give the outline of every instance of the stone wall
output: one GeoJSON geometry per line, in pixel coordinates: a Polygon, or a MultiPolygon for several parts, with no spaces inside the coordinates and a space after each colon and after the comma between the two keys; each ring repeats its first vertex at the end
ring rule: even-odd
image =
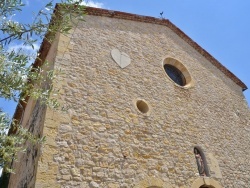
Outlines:
{"type": "Polygon", "coordinates": [[[85,22],[80,22],[68,37],[60,35],[55,66],[63,71],[54,86],[60,89],[59,100],[69,108],[66,112],[53,112],[47,109],[45,121],[44,133],[47,137],[47,141],[43,149],[38,165],[37,179],[35,187],[43,188],[48,187],[116,188],[121,187],[192,187],[193,183],[199,178],[193,148],[198,145],[204,150],[212,178],[224,187],[249,187],[250,163],[249,159],[250,153],[249,137],[250,125],[250,113],[240,87],[225,75],[194,49],[181,39],[167,27],[160,25],[96,16],[85,16],[85,22]],[[178,60],[187,68],[194,81],[194,86],[187,90],[176,85],[167,77],[163,67],[162,62],[167,56],[178,60]],[[122,70],[111,57],[110,52],[115,48],[129,55],[131,59],[131,64],[122,70]],[[150,114],[146,115],[138,111],[135,104],[138,99],[142,99],[148,103],[150,108],[150,114]]]}
{"type": "MultiPolygon", "coordinates": [[[[15,173],[10,175],[8,188],[26,188],[35,187],[36,174],[38,165],[38,160],[41,154],[41,144],[33,144],[29,142],[26,142],[24,148],[27,150],[24,152],[19,152],[16,162],[13,162],[12,167],[15,173]]],[[[20,116],[16,117],[21,123],[23,127],[27,129],[35,136],[39,138],[43,137],[44,122],[47,117],[45,118],[47,108],[46,105],[40,103],[40,101],[29,98],[25,107],[26,108],[18,106],[17,109],[19,108],[20,112],[21,112],[20,116]]],[[[58,44],[57,39],[51,46],[49,50],[47,55],[45,56],[47,61],[50,62],[50,66],[43,66],[43,74],[46,74],[46,69],[53,69],[54,65],[54,62],[58,44]]],[[[43,86],[44,88],[48,88],[49,83],[44,81],[43,86]]]]}
{"type": "MultiPolygon", "coordinates": [[[[27,149],[23,152],[18,153],[17,162],[14,162],[12,168],[13,168],[15,173],[10,176],[8,188],[21,188],[34,187],[36,178],[36,174],[38,161],[40,150],[40,144],[32,144],[28,142],[26,142],[24,148],[27,149]]],[[[34,135],[38,137],[42,136],[43,125],[45,116],[46,109],[46,105],[42,105],[38,102],[35,102],[35,103],[32,114],[31,114],[28,122],[25,127],[34,135]]],[[[30,100],[30,103],[33,103],[35,101],[30,100]]]]}

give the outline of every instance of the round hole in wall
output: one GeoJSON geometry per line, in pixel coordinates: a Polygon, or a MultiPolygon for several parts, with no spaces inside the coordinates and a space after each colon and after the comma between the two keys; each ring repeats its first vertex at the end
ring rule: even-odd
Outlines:
{"type": "Polygon", "coordinates": [[[186,67],[181,63],[177,60],[172,58],[165,58],[163,62],[163,67],[168,78],[178,86],[180,86],[184,88],[188,88],[192,86],[193,84],[193,82],[191,76],[188,71],[186,67]]]}
{"type": "Polygon", "coordinates": [[[149,111],[149,107],[147,103],[143,100],[137,100],[136,105],[138,109],[140,112],[145,114],[149,111]]]}

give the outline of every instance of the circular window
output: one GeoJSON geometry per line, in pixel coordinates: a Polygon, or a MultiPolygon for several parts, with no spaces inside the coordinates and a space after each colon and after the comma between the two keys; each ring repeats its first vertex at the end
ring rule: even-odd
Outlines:
{"type": "Polygon", "coordinates": [[[145,114],[146,113],[149,111],[149,108],[146,102],[142,100],[138,100],[136,103],[136,105],[137,107],[140,112],[145,114]]]}
{"type": "Polygon", "coordinates": [[[186,85],[186,80],[184,76],[180,70],[173,66],[169,64],[165,64],[164,67],[165,70],[167,74],[173,81],[179,85],[184,86],[186,85]]]}
{"type": "Polygon", "coordinates": [[[149,107],[148,107],[147,103],[142,100],[138,100],[136,103],[136,105],[139,111],[144,114],[148,112],[149,111],[149,107]]]}
{"type": "Polygon", "coordinates": [[[180,86],[184,88],[188,88],[192,86],[193,84],[192,78],[191,77],[188,71],[184,65],[177,60],[172,58],[165,58],[163,62],[163,67],[169,79],[174,82],[177,86],[180,86]]]}

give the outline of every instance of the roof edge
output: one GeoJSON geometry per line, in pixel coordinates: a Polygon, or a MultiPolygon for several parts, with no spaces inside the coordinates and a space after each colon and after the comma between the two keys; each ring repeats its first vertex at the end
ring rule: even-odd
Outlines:
{"type": "MultiPolygon", "coordinates": [[[[242,88],[243,91],[247,89],[247,87],[244,83],[225,67],[217,60],[205,50],[195,42],[176,26],[171,22],[167,19],[161,19],[148,16],[144,16],[128,13],[117,11],[103,9],[91,7],[85,7],[85,13],[90,15],[101,16],[129,20],[155,24],[164,25],[169,28],[196,50],[209,61],[220,70],[233,81],[242,88]]],[[[51,46],[51,44],[47,39],[51,34],[49,31],[45,36],[38,52],[39,56],[31,66],[36,67],[42,66],[46,58],[51,46]]],[[[23,114],[26,107],[26,103],[28,102],[29,97],[25,98],[25,103],[21,103],[20,105],[17,105],[13,118],[19,122],[22,118],[22,114],[23,114]]],[[[60,4],[56,4],[53,15],[60,16],[60,4]]],[[[16,130],[13,126],[7,134],[15,134],[16,130]]],[[[49,24],[53,24],[53,19],[57,19],[54,17],[49,24]]],[[[68,5],[71,6],[76,6],[74,5],[68,5]]]]}
{"type": "MultiPolygon", "coordinates": [[[[45,36],[41,44],[38,52],[38,56],[35,60],[34,63],[30,64],[32,65],[30,66],[34,68],[41,67],[45,61],[50,49],[52,44],[48,40],[49,37],[53,35],[52,33],[48,32],[45,36]]],[[[26,97],[24,101],[19,100],[19,103],[16,108],[13,117],[11,118],[17,122],[15,123],[20,123],[22,120],[27,104],[27,103],[30,98],[29,96],[27,97],[26,97]]],[[[8,135],[14,134],[17,132],[17,128],[14,126],[12,124],[8,132],[8,135]]],[[[58,13],[55,8],[53,15],[54,14],[58,14],[58,13]]],[[[51,25],[53,22],[53,17],[52,20],[50,22],[51,25]]]]}
{"type": "Polygon", "coordinates": [[[247,86],[236,76],[223,65],[208,52],[199,45],[175,25],[170,21],[167,19],[161,19],[153,17],[148,16],[144,16],[135,14],[122,12],[118,11],[109,10],[98,8],[90,7],[86,7],[85,12],[87,15],[102,16],[113,18],[128,20],[136,21],[141,22],[150,23],[167,26],[170,29],[186,42],[204,57],[209,61],[222,72],[234,82],[241,87],[243,91],[247,89],[247,86]]]}

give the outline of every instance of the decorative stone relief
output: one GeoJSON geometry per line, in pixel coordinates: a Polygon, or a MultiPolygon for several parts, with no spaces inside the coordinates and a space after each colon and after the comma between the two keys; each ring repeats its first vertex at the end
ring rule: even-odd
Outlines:
{"type": "Polygon", "coordinates": [[[121,68],[125,68],[126,67],[130,64],[131,60],[129,56],[130,55],[125,54],[127,53],[121,52],[117,49],[113,49],[111,52],[111,55],[114,60],[121,68]]]}

